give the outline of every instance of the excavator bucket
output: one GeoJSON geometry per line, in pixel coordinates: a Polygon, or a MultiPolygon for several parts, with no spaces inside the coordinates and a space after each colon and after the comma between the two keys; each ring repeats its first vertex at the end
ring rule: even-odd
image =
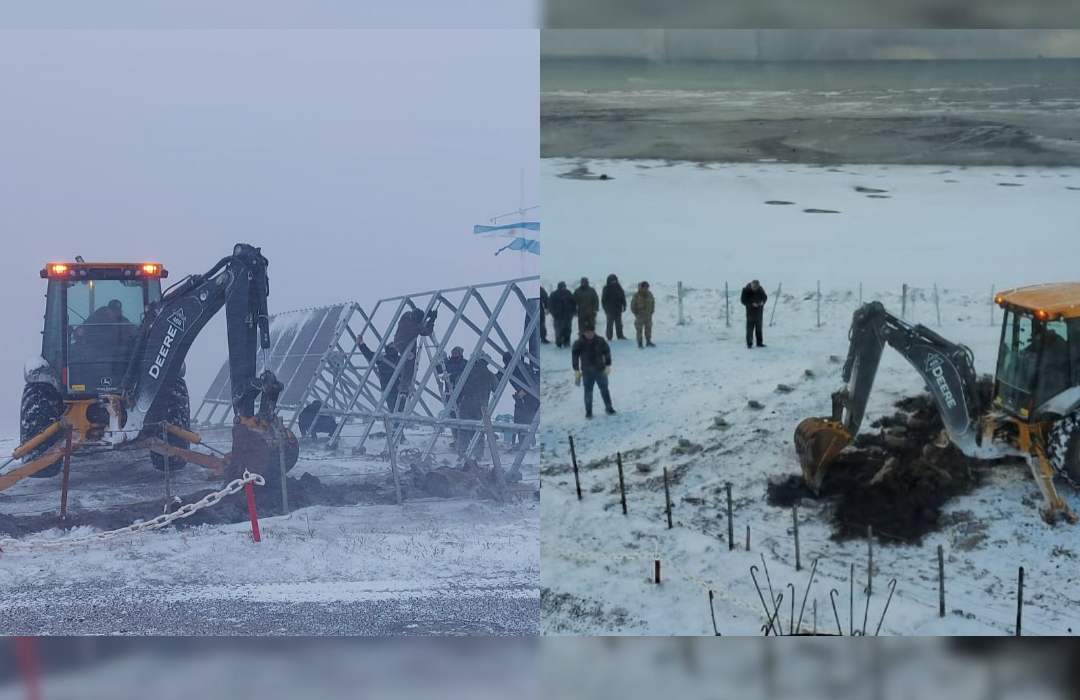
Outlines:
{"type": "Polygon", "coordinates": [[[294,434],[282,425],[280,418],[276,417],[268,421],[257,416],[252,418],[243,418],[233,426],[233,447],[228,459],[227,475],[229,479],[240,478],[245,471],[261,474],[267,482],[280,483],[283,465],[285,473],[295,465],[299,455],[299,444],[294,434]]]}
{"type": "Polygon", "coordinates": [[[819,491],[828,467],[845,447],[851,443],[853,438],[840,422],[827,418],[810,418],[801,422],[796,428],[794,442],[805,480],[816,495],[819,491]]]}

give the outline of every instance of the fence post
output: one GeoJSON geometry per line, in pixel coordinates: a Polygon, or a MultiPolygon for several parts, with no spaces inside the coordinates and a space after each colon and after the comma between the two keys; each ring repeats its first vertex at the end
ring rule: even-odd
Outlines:
{"type": "Polygon", "coordinates": [[[907,284],[904,282],[902,290],[902,318],[906,318],[907,304],[907,284]]]}
{"type": "Polygon", "coordinates": [[[797,505],[793,505],[792,507],[794,530],[795,556],[796,563],[795,566],[797,571],[801,570],[800,548],[799,543],[797,509],[797,505]]]}
{"type": "Polygon", "coordinates": [[[627,506],[625,493],[625,489],[623,467],[621,457],[621,453],[617,453],[617,461],[618,469],[622,511],[624,515],[627,515],[627,506]]]}
{"type": "Polygon", "coordinates": [[[946,612],[945,603],[944,563],[943,552],[943,545],[938,545],[937,551],[939,575],[939,617],[945,617],[946,612]]]}
{"type": "Polygon", "coordinates": [[[1018,592],[1018,600],[1016,630],[1016,636],[1021,636],[1022,611],[1023,607],[1023,594],[1024,572],[1024,566],[1019,567],[1018,592]]]}
{"type": "Polygon", "coordinates": [[[569,435],[568,437],[572,460],[578,501],[582,501],[582,494],[579,476],[579,472],[574,443],[572,435],[569,435]]]}
{"type": "Polygon", "coordinates": [[[727,481],[726,486],[727,514],[728,516],[728,531],[729,551],[733,550],[734,546],[733,537],[733,519],[732,496],[732,483],[727,481]]]}
{"type": "Polygon", "coordinates": [[[774,297],[774,305],[770,317],[770,321],[769,326],[772,327],[776,309],[781,293],[782,287],[782,283],[780,283],[774,297]]]}
{"type": "Polygon", "coordinates": [[[992,326],[995,324],[994,319],[994,309],[996,305],[995,300],[996,290],[993,284],[991,288],[990,303],[990,325],[992,326]]]}
{"type": "Polygon", "coordinates": [[[868,596],[872,594],[873,548],[873,535],[872,526],[868,525],[867,529],[868,535],[868,579],[867,592],[868,596]]]}
{"type": "Polygon", "coordinates": [[[819,280],[817,283],[817,327],[821,326],[820,314],[821,308],[821,286],[819,280]]]}
{"type": "Polygon", "coordinates": [[[861,281],[859,284],[859,306],[861,307],[863,303],[863,285],[861,281]]]}
{"type": "Polygon", "coordinates": [[[664,480],[665,499],[668,529],[673,529],[671,507],[670,493],[669,489],[667,468],[664,468],[663,474],[664,480]]]}
{"type": "Polygon", "coordinates": [[[747,522],[746,529],[746,551],[749,552],[750,550],[750,526],[747,522]]]}
{"type": "Polygon", "coordinates": [[[661,583],[661,563],[659,559],[654,559],[654,583],[658,585],[661,583]]]}
{"type": "Polygon", "coordinates": [[[941,326],[939,297],[937,284],[935,282],[934,287],[934,300],[936,312],[937,324],[939,328],[941,326]]]}
{"type": "Polygon", "coordinates": [[[394,429],[389,417],[384,416],[384,427],[387,437],[387,446],[390,462],[393,480],[394,480],[397,505],[401,506],[403,503],[401,492],[397,466],[395,442],[393,438],[394,434],[394,429]]]}
{"type": "Polygon", "coordinates": [[[678,325],[684,325],[683,304],[683,286],[680,280],[677,284],[678,315],[678,325]]]}
{"type": "Polygon", "coordinates": [[[730,306],[729,291],[728,282],[725,281],[725,315],[726,327],[730,327],[730,306]]]}

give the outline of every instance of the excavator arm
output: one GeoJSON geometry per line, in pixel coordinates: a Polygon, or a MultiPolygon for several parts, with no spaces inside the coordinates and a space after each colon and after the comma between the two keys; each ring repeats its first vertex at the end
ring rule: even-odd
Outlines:
{"type": "Polygon", "coordinates": [[[231,384],[233,388],[233,406],[237,416],[253,416],[256,397],[272,377],[256,378],[257,350],[269,347],[267,304],[268,288],[267,261],[258,248],[239,243],[231,256],[222,259],[205,274],[191,276],[167,292],[160,302],[151,306],[140,329],[136,349],[123,380],[122,389],[127,405],[124,433],[141,431],[143,426],[160,423],[164,418],[169,393],[181,375],[181,369],[192,342],[222,306],[226,306],[231,384]]]}
{"type": "Polygon", "coordinates": [[[115,443],[138,437],[155,439],[165,418],[170,395],[181,374],[183,362],[192,343],[211,318],[224,306],[226,310],[232,402],[236,421],[233,428],[233,447],[224,465],[237,474],[247,469],[271,478],[279,474],[282,461],[287,471],[298,458],[298,442],[276,414],[276,403],[283,386],[269,369],[256,377],[258,350],[270,348],[267,298],[269,291],[266,260],[259,248],[237,243],[231,256],[222,259],[203,275],[193,275],[168,291],[158,303],[151,306],[141,326],[135,353],[125,375],[122,387],[124,417],[116,416],[118,430],[111,431],[115,443]],[[256,413],[255,401],[262,396],[256,413]]]}
{"type": "Polygon", "coordinates": [[[972,352],[965,346],[949,341],[925,326],[909,324],[887,311],[879,301],[864,305],[855,312],[849,334],[850,345],[842,376],[845,386],[832,395],[833,411],[831,417],[806,419],[796,428],[795,445],[804,475],[811,488],[818,491],[827,469],[843,448],[850,444],[860,429],[885,344],[897,350],[923,378],[938,409],[950,440],[966,454],[975,454],[978,449],[977,417],[982,413],[981,399],[978,394],[972,352]]]}

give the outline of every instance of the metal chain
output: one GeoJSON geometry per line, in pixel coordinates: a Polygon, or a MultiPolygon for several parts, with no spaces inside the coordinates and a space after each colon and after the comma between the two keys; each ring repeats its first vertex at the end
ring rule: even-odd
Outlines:
{"type": "Polygon", "coordinates": [[[180,518],[185,518],[204,508],[217,504],[224,498],[241,490],[249,483],[261,486],[266,485],[263,476],[245,471],[243,477],[230,482],[224,489],[209,494],[198,502],[184,505],[175,512],[161,515],[149,521],[135,523],[124,528],[82,537],[53,540],[37,540],[27,541],[12,539],[0,539],[0,553],[9,548],[30,549],[41,548],[50,549],[110,540],[120,536],[133,534],[161,528],[180,518]]]}

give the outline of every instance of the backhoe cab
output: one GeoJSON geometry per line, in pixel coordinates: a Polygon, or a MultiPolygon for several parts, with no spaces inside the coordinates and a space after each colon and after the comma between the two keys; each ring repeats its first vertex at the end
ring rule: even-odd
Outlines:
{"type": "Polygon", "coordinates": [[[857,435],[884,346],[888,344],[901,353],[924,379],[945,424],[940,447],[951,442],[967,456],[990,459],[1013,455],[1025,456],[1044,499],[1043,517],[1051,522],[1061,518],[1074,523],[1078,519],[1052,484],[1055,473],[1080,486],[1080,283],[1059,283],[1020,288],[998,294],[994,302],[1004,310],[997,365],[990,404],[977,394],[973,355],[967,347],[949,341],[922,325],[910,325],[885,310],[879,301],[866,304],[855,312],[851,328],[849,353],[843,369],[844,388],[832,395],[833,415],[803,420],[796,429],[794,440],[805,480],[818,493],[829,467],[857,435]]]}
{"type": "Polygon", "coordinates": [[[139,447],[148,448],[155,467],[176,470],[191,461],[234,478],[245,470],[280,479],[280,466],[291,468],[299,455],[296,439],[276,415],[276,401],[282,386],[270,371],[256,378],[256,350],[269,347],[266,262],[259,249],[241,243],[205,275],[191,275],[163,293],[160,282],[169,275],[160,263],[87,263],[78,257],[74,263],[50,263],[39,274],[48,281],[41,355],[26,362],[20,425],[21,443],[11,458],[24,460],[22,466],[0,476],[0,491],[28,476],[47,477],[57,474],[73,452],[139,447]],[[227,311],[231,378],[237,419],[233,432],[233,451],[221,458],[188,449],[201,438],[190,431],[190,410],[183,363],[190,345],[207,322],[224,305],[227,311]],[[255,412],[255,399],[261,394],[260,410],[255,412]]]}

